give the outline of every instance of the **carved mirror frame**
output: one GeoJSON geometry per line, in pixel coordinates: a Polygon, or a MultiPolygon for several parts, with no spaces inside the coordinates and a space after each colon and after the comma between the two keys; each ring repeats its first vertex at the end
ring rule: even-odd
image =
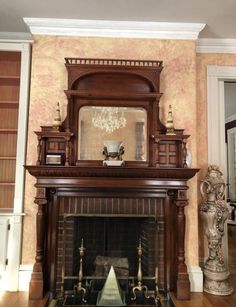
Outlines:
{"type": "Polygon", "coordinates": [[[166,129],[159,119],[159,101],[161,96],[160,89],[160,74],[163,67],[161,61],[143,61],[121,60],[88,59],[70,58],[66,58],[65,63],[68,73],[68,88],[65,92],[67,96],[68,102],[67,117],[63,123],[65,130],[72,132],[74,136],[71,143],[70,156],[70,165],[101,165],[102,161],[94,160],[81,160],[78,155],[79,139],[79,135],[78,126],[80,110],[85,106],[104,107],[111,107],[142,108],[146,110],[147,114],[147,157],[146,161],[127,161],[125,166],[153,166],[155,163],[155,152],[156,148],[155,139],[157,135],[166,129]]]}

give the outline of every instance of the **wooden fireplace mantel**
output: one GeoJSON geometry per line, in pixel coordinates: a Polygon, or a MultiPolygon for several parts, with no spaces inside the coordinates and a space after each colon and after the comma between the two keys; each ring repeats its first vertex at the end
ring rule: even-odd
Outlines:
{"type": "Polygon", "coordinates": [[[96,166],[98,167],[90,166],[53,166],[43,165],[37,166],[31,165],[27,165],[26,168],[31,175],[35,177],[40,181],[47,177],[56,184],[57,181],[61,178],[71,178],[79,180],[83,178],[100,178],[104,180],[104,178],[122,178],[132,179],[133,178],[142,178],[143,181],[152,179],[155,181],[163,182],[169,179],[175,182],[177,188],[182,180],[184,182],[193,177],[199,169],[193,168],[166,168],[144,167],[113,167],[96,166]]]}
{"type": "MultiPolygon", "coordinates": [[[[60,127],[41,126],[41,131],[36,131],[38,141],[36,165],[29,165],[25,166],[29,173],[36,178],[36,193],[35,202],[38,206],[37,223],[36,257],[30,284],[29,295],[31,299],[41,299],[46,291],[55,292],[56,285],[57,233],[58,213],[60,205],[59,197],[130,198],[163,198],[163,222],[168,226],[163,235],[165,239],[165,267],[163,271],[163,282],[168,289],[176,292],[177,298],[182,300],[190,298],[190,283],[185,262],[185,218],[184,207],[188,205],[187,191],[188,187],[187,181],[197,173],[198,169],[187,167],[187,140],[189,136],[181,129],[174,129],[170,134],[159,118],[160,82],[160,74],[163,68],[162,61],[136,61],[66,58],[66,66],[68,73],[68,89],[64,91],[68,99],[67,110],[67,115],[60,127]],[[114,108],[143,111],[146,115],[145,129],[141,131],[145,137],[145,144],[140,144],[147,157],[125,161],[125,165],[120,167],[108,166],[103,166],[102,158],[94,160],[84,157],[81,151],[82,136],[84,132],[81,117],[81,109],[96,108],[114,108]]],[[[94,136],[88,145],[99,135],[99,131],[95,130],[94,136]]],[[[136,134],[130,138],[139,141],[140,135],[136,134]]],[[[126,128],[125,135],[129,134],[132,129],[126,128]]],[[[127,140],[125,151],[130,145],[130,140],[127,140]]],[[[92,125],[91,120],[87,120],[87,127],[92,125]]],[[[95,149],[102,153],[103,147],[95,149]]],[[[136,144],[136,153],[140,150],[136,144]]]]}
{"type": "MultiPolygon", "coordinates": [[[[185,253],[185,220],[184,207],[188,205],[187,194],[187,181],[195,175],[198,169],[183,168],[169,169],[160,169],[149,167],[140,168],[120,167],[90,167],[68,166],[25,166],[29,173],[37,179],[36,186],[36,193],[35,202],[38,206],[37,221],[37,236],[36,261],[34,267],[30,284],[30,290],[29,294],[31,299],[41,299],[46,291],[55,292],[55,277],[56,273],[52,271],[45,273],[44,267],[44,263],[48,261],[48,252],[45,243],[47,232],[48,232],[46,223],[48,216],[47,206],[50,198],[50,190],[53,195],[73,195],[73,193],[78,192],[96,197],[96,195],[110,196],[137,197],[141,196],[152,197],[159,197],[160,193],[173,194],[173,206],[176,206],[177,212],[175,217],[176,221],[175,238],[177,245],[175,258],[177,266],[177,274],[173,290],[175,291],[178,299],[190,299],[190,284],[184,255],[185,253]]],[[[56,218],[52,216],[51,223],[56,224],[56,218]]],[[[50,252],[50,257],[55,259],[56,255],[50,252]]]]}

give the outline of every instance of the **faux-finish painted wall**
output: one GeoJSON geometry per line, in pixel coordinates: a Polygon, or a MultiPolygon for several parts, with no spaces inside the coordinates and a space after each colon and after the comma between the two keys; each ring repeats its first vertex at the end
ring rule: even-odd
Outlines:
{"type": "MultiPolygon", "coordinates": [[[[175,128],[185,129],[185,133],[191,135],[187,145],[192,155],[192,166],[197,168],[197,144],[199,129],[197,123],[198,109],[197,105],[196,82],[197,69],[196,64],[196,48],[195,41],[171,40],[104,38],[88,38],[45,36],[35,36],[32,51],[32,62],[28,138],[27,164],[35,164],[37,157],[37,139],[34,131],[40,130],[40,125],[51,125],[55,115],[56,103],[60,101],[62,117],[66,116],[66,98],[64,92],[67,87],[67,73],[64,63],[64,57],[78,57],[147,60],[163,60],[164,69],[161,74],[161,91],[163,95],[160,102],[161,120],[165,123],[169,105],[172,105],[175,128]]],[[[186,209],[186,263],[191,266],[198,266],[199,245],[198,234],[198,210],[197,175],[189,181],[190,188],[188,193],[189,205],[186,209]]],[[[35,252],[35,233],[36,229],[35,218],[37,207],[34,203],[35,190],[34,185],[35,179],[27,173],[26,178],[25,203],[25,211],[23,235],[23,243],[22,264],[30,264],[34,262],[35,252]]],[[[201,149],[205,151],[207,147],[201,149]]]]}

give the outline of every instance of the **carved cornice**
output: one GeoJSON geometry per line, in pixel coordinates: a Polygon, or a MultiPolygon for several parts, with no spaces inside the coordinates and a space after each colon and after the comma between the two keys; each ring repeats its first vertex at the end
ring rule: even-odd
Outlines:
{"type": "Polygon", "coordinates": [[[66,64],[77,65],[98,65],[123,66],[127,67],[131,66],[132,68],[137,67],[148,67],[150,70],[150,67],[154,67],[155,69],[159,68],[161,71],[163,67],[163,61],[154,61],[146,60],[148,61],[136,60],[109,59],[105,59],[85,58],[65,58],[66,64]]]}
{"type": "Polygon", "coordinates": [[[72,96],[76,96],[80,98],[83,98],[91,100],[102,99],[115,100],[119,100],[123,99],[124,100],[141,101],[143,106],[144,105],[146,104],[145,100],[158,100],[162,97],[162,93],[137,93],[139,94],[129,93],[122,94],[116,93],[107,93],[103,91],[101,92],[91,92],[89,93],[85,91],[81,90],[66,90],[64,91],[68,98],[72,96]]]}

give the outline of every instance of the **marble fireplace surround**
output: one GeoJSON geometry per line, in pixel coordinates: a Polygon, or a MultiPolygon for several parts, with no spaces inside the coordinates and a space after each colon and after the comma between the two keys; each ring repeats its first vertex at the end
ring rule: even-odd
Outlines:
{"type": "MultiPolygon", "coordinates": [[[[28,172],[37,179],[35,202],[38,206],[37,221],[37,244],[35,262],[31,279],[29,295],[31,299],[41,299],[48,290],[53,295],[56,291],[57,269],[57,248],[58,236],[57,229],[59,213],[62,207],[61,198],[67,199],[72,197],[78,199],[85,197],[115,199],[156,199],[157,207],[157,219],[161,226],[159,235],[163,236],[164,250],[164,259],[158,255],[155,266],[164,268],[160,272],[160,282],[164,288],[170,291],[175,291],[178,299],[190,299],[190,283],[185,260],[185,218],[184,207],[188,205],[187,192],[188,186],[186,181],[195,175],[198,169],[179,168],[171,169],[164,168],[158,169],[150,167],[146,168],[122,167],[56,166],[41,166],[26,166],[28,172]]],[[[132,208],[131,202],[127,201],[122,214],[127,215],[133,212],[134,215],[141,215],[146,210],[144,206],[139,208],[134,204],[132,208]]],[[[116,214],[109,205],[104,208],[99,208],[99,212],[116,214]]],[[[79,210],[77,205],[77,209],[73,208],[70,210],[79,210]]]]}

